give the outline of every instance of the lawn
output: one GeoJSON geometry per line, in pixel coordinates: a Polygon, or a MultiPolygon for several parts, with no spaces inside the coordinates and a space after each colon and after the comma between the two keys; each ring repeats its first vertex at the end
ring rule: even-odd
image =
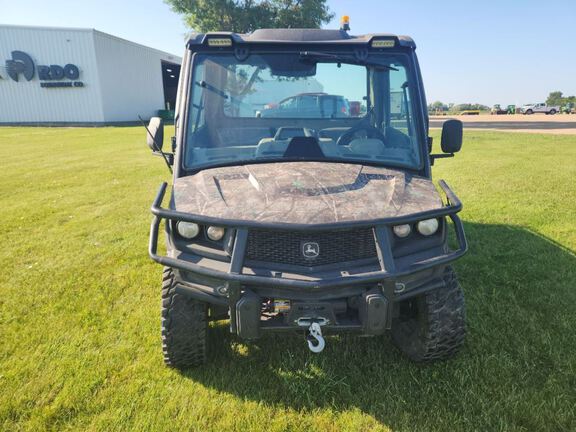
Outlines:
{"type": "Polygon", "coordinates": [[[462,153],[455,158],[436,161],[435,179],[445,178],[464,202],[463,215],[471,250],[456,266],[467,300],[469,334],[463,352],[451,361],[425,366],[410,363],[391,344],[388,338],[333,337],[321,355],[310,354],[301,336],[267,336],[254,345],[245,345],[230,335],[222,324],[210,330],[212,349],[207,366],[181,373],[163,366],[160,345],[159,318],[161,268],[148,259],[146,249],[150,219],[149,206],[161,181],[170,177],[161,160],[148,154],[142,128],[0,128],[1,179],[0,184],[0,263],[0,430],[220,430],[548,431],[576,431],[576,136],[563,136],[467,131],[462,153]]]}

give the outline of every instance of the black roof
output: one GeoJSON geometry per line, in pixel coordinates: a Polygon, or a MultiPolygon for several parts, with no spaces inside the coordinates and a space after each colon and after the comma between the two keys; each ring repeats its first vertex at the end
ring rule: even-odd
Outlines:
{"type": "Polygon", "coordinates": [[[369,44],[373,38],[392,38],[397,40],[398,45],[412,48],[416,47],[414,41],[408,36],[401,36],[392,34],[380,33],[361,35],[351,35],[342,30],[310,29],[260,29],[246,34],[242,34],[230,32],[218,32],[200,33],[192,34],[188,41],[188,45],[196,45],[203,44],[207,37],[230,37],[236,43],[338,43],[369,44]]]}

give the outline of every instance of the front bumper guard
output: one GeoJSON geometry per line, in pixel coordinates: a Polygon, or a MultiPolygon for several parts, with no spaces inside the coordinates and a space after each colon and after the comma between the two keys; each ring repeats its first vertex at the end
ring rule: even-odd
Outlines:
{"type": "Polygon", "coordinates": [[[161,208],[167,187],[167,183],[162,184],[151,208],[154,217],[151,224],[149,246],[149,254],[152,259],[162,265],[220,280],[225,283],[225,295],[207,292],[200,287],[177,285],[190,296],[218,305],[229,307],[230,332],[250,340],[259,337],[261,329],[280,331],[290,329],[289,325],[277,325],[260,321],[260,300],[255,291],[268,289],[313,301],[334,298],[340,293],[363,292],[364,304],[360,313],[360,322],[348,323],[331,323],[325,328],[335,330],[359,331],[374,335],[380,334],[391,325],[393,303],[415,296],[443,285],[443,281],[436,279],[405,292],[396,292],[396,279],[422,271],[443,266],[457,259],[466,253],[468,247],[462,223],[457,214],[462,208],[462,203],[442,179],[439,184],[447,200],[442,208],[398,217],[348,223],[320,224],[310,225],[267,223],[240,220],[220,219],[190,214],[161,208]],[[270,277],[243,273],[249,228],[262,229],[316,231],[351,227],[373,227],[380,270],[337,277],[313,280],[304,280],[282,277],[270,277]],[[228,271],[215,270],[181,259],[158,255],[157,250],[160,223],[162,219],[228,227],[236,230],[234,243],[228,271]],[[412,223],[423,219],[448,217],[452,220],[458,244],[458,249],[433,257],[415,262],[398,269],[392,252],[390,239],[393,225],[412,223]],[[380,286],[380,293],[367,295],[369,287],[380,286]]]}
{"type": "Polygon", "coordinates": [[[446,197],[446,203],[442,208],[416,213],[405,216],[354,222],[306,225],[247,221],[243,220],[222,219],[190,214],[162,208],[161,204],[164,198],[168,183],[163,182],[151,208],[154,217],[151,224],[149,244],[149,254],[152,259],[162,265],[225,281],[231,286],[253,286],[283,288],[289,290],[305,290],[309,292],[320,292],[327,289],[381,283],[432,268],[445,265],[461,257],[466,253],[468,246],[462,223],[457,214],[462,208],[461,202],[445,182],[440,179],[439,184],[446,197]],[[328,279],[314,280],[304,280],[243,274],[248,232],[249,228],[287,230],[317,231],[351,227],[372,227],[374,230],[380,270],[328,279]],[[216,225],[236,229],[236,235],[228,272],[208,268],[191,262],[171,257],[158,255],[157,250],[160,223],[162,219],[191,222],[208,225],[216,225]],[[449,217],[453,222],[458,244],[457,249],[435,257],[415,262],[405,268],[397,269],[390,245],[391,226],[412,223],[420,220],[440,217],[449,217]]]}

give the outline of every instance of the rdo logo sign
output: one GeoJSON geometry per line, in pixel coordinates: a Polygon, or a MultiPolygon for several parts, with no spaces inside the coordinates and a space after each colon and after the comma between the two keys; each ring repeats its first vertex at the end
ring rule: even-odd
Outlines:
{"type": "MultiPolygon", "coordinates": [[[[66,64],[65,66],[53,65],[38,65],[37,68],[39,81],[45,81],[40,83],[41,87],[83,87],[84,83],[78,80],[80,73],[79,68],[73,64],[66,64]]],[[[9,77],[15,81],[19,81],[20,74],[29,82],[33,79],[35,71],[35,66],[31,57],[27,54],[21,51],[11,51],[12,58],[6,61],[6,69],[9,77]]]]}
{"type": "Polygon", "coordinates": [[[40,65],[38,67],[38,76],[40,80],[44,80],[48,81],[55,80],[60,80],[66,77],[71,80],[77,80],[79,77],[79,71],[78,67],[72,64],[68,64],[63,67],[56,65],[52,65],[48,66],[40,65]]]}

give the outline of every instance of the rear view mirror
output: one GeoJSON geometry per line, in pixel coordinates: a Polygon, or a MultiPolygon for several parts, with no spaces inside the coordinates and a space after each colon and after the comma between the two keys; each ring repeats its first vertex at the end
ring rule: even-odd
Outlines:
{"type": "Polygon", "coordinates": [[[164,124],[162,119],[159,117],[152,117],[149,122],[148,128],[147,139],[147,144],[153,152],[161,152],[163,145],[164,124]]]}
{"type": "Polygon", "coordinates": [[[444,122],[442,130],[441,141],[441,148],[444,153],[450,153],[450,154],[458,152],[461,149],[463,140],[463,123],[459,120],[452,119],[444,122]]]}
{"type": "Polygon", "coordinates": [[[316,63],[300,61],[295,60],[293,56],[270,56],[267,60],[269,66],[271,70],[271,74],[275,76],[288,77],[293,77],[297,78],[302,77],[310,77],[316,75],[316,63]]]}

